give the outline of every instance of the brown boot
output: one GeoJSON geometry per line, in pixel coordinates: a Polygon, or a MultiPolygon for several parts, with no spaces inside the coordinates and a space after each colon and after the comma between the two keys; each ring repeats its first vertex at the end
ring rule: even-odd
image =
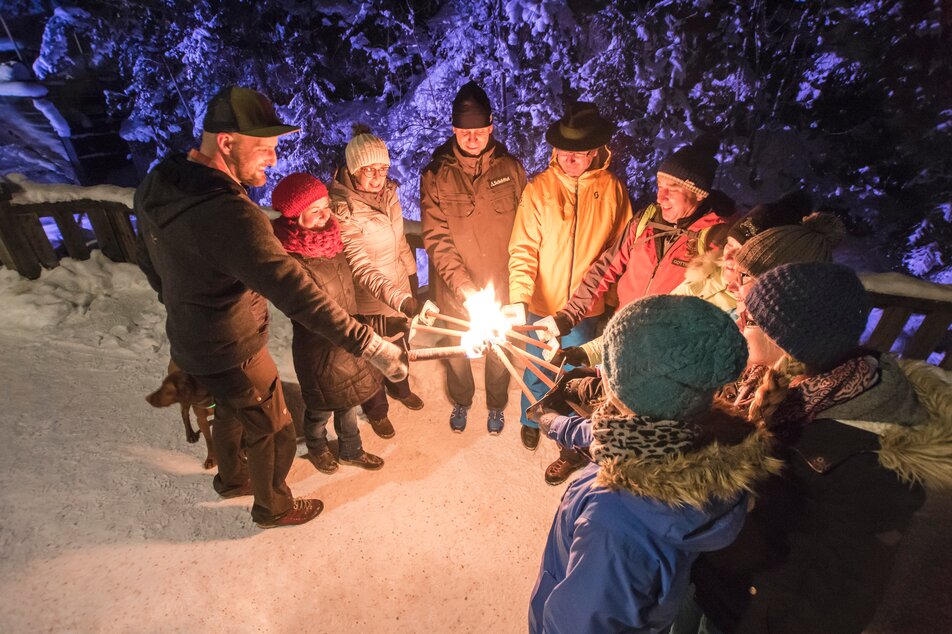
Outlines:
{"type": "Polygon", "coordinates": [[[339,467],[339,463],[327,446],[319,453],[309,451],[307,456],[309,460],[315,467],[319,471],[326,474],[331,474],[337,471],[339,467]]]}
{"type": "Polygon", "coordinates": [[[534,451],[538,446],[540,438],[540,431],[538,428],[522,425],[520,434],[521,442],[525,448],[534,451]]]}
{"type": "Polygon", "coordinates": [[[368,421],[376,435],[382,438],[387,439],[392,438],[395,434],[394,428],[388,417],[385,417],[381,419],[368,419],[368,421]]]}
{"type": "Polygon", "coordinates": [[[358,467],[368,470],[378,470],[382,468],[384,464],[384,460],[377,456],[364,451],[361,455],[353,459],[340,458],[340,463],[358,467]]]}
{"type": "Polygon", "coordinates": [[[587,465],[589,461],[573,449],[567,449],[563,448],[558,459],[551,463],[546,470],[545,475],[545,482],[551,485],[557,485],[566,481],[571,474],[587,465]]]}
{"type": "Polygon", "coordinates": [[[256,522],[257,526],[262,529],[303,524],[313,519],[319,515],[323,509],[323,502],[318,499],[294,499],[292,508],[284,514],[265,521],[256,522]]]}

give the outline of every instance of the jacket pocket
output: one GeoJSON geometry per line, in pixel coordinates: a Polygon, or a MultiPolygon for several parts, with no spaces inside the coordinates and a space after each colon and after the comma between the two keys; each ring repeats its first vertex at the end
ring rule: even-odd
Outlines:
{"type": "Polygon", "coordinates": [[[467,194],[454,193],[442,195],[440,199],[440,207],[447,216],[458,217],[466,217],[471,216],[475,208],[473,199],[467,194]]]}
{"type": "Polygon", "coordinates": [[[494,210],[499,214],[510,214],[514,215],[518,205],[518,200],[513,186],[502,186],[496,190],[492,190],[490,196],[494,210]]]}
{"type": "Polygon", "coordinates": [[[277,378],[272,384],[269,391],[266,395],[261,394],[256,388],[252,388],[238,397],[229,399],[227,403],[248,433],[255,437],[274,433],[284,428],[291,420],[290,414],[283,397],[283,392],[277,378]]]}

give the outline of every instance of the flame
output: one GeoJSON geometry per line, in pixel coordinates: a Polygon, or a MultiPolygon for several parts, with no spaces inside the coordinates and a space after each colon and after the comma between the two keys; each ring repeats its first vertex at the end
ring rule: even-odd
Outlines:
{"type": "Polygon", "coordinates": [[[468,310],[471,327],[461,338],[461,345],[467,349],[467,355],[471,358],[476,358],[485,354],[487,348],[494,344],[503,344],[506,340],[506,333],[512,326],[503,314],[501,304],[496,299],[492,282],[483,289],[469,296],[464,302],[464,307],[468,310]]]}

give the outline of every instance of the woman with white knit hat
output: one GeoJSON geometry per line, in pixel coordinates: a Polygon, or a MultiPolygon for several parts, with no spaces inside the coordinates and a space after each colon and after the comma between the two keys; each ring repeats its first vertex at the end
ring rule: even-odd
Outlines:
{"type": "MultiPolygon", "coordinates": [[[[391,163],[386,145],[382,139],[370,133],[369,127],[354,125],[354,135],[345,148],[345,164],[339,167],[330,188],[331,207],[340,224],[345,253],[354,267],[376,268],[392,285],[384,292],[387,302],[382,302],[366,289],[357,288],[357,309],[360,314],[413,315],[417,312],[417,303],[412,290],[416,285],[416,260],[405,238],[402,211],[397,192],[397,183],[386,177],[391,163]]],[[[418,410],[423,407],[422,399],[411,391],[408,379],[398,382],[385,381],[385,388],[361,406],[376,434],[384,438],[391,438],[395,432],[388,416],[389,407],[387,393],[410,409],[418,410]]]]}

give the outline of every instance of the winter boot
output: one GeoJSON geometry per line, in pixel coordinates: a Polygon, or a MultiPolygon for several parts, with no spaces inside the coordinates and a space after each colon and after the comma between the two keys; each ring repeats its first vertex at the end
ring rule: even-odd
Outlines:
{"type": "Polygon", "coordinates": [[[400,397],[393,394],[388,391],[388,395],[395,400],[397,400],[407,408],[411,410],[420,410],[424,407],[424,403],[420,397],[411,391],[406,397],[400,397]]]}
{"type": "Polygon", "coordinates": [[[339,462],[346,465],[354,466],[368,470],[378,470],[382,468],[384,464],[384,460],[377,456],[364,451],[360,455],[352,459],[340,458],[339,462]]]}
{"type": "Polygon", "coordinates": [[[323,502],[318,499],[299,499],[294,499],[292,508],[284,514],[265,521],[256,522],[257,526],[263,529],[286,526],[292,526],[306,523],[320,514],[323,509],[323,502]]]}
{"type": "Polygon", "coordinates": [[[538,428],[527,426],[529,425],[522,425],[521,432],[520,434],[522,443],[526,449],[534,451],[538,446],[540,438],[540,432],[538,428]]]}
{"type": "Polygon", "coordinates": [[[395,434],[394,428],[389,418],[385,416],[383,419],[368,419],[368,421],[376,435],[382,438],[387,439],[392,438],[395,434]]]}
{"type": "Polygon", "coordinates": [[[489,409],[487,423],[488,432],[492,435],[496,435],[500,434],[504,427],[505,422],[504,419],[504,411],[499,409],[489,409]]]}
{"type": "Polygon", "coordinates": [[[450,419],[450,426],[453,431],[457,433],[462,433],[466,426],[467,421],[468,407],[458,404],[454,404],[450,419]]]}
{"type": "Polygon", "coordinates": [[[545,482],[551,485],[558,485],[566,481],[571,474],[587,465],[588,461],[586,458],[573,449],[569,449],[563,448],[558,459],[551,463],[546,470],[545,475],[545,482]]]}
{"type": "Polygon", "coordinates": [[[238,497],[253,495],[252,485],[250,480],[246,481],[243,485],[229,488],[225,488],[221,481],[220,476],[216,475],[213,480],[213,487],[220,496],[225,499],[230,499],[238,497]]]}
{"type": "Polygon", "coordinates": [[[319,471],[326,474],[331,474],[337,471],[339,467],[339,463],[329,448],[326,447],[320,452],[309,451],[307,455],[308,459],[315,467],[319,471]]]}

